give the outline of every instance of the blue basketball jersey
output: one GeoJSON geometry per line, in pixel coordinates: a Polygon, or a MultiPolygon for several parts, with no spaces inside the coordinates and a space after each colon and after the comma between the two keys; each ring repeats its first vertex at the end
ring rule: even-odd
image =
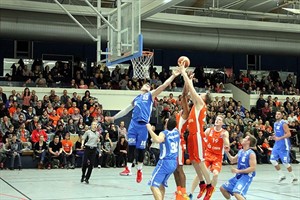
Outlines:
{"type": "MultiPolygon", "coordinates": [[[[290,139],[288,138],[283,139],[278,141],[275,141],[275,143],[273,147],[273,150],[290,150],[290,139]]],[[[274,128],[275,136],[277,137],[281,137],[285,134],[284,131],[283,125],[286,123],[284,120],[280,120],[282,121],[276,122],[274,124],[274,128]]]]}
{"type": "MultiPolygon", "coordinates": [[[[239,149],[238,156],[238,166],[237,166],[239,170],[245,169],[249,167],[250,167],[250,162],[249,164],[250,159],[250,155],[256,153],[251,149],[246,150],[248,151],[244,151],[242,148],[240,151],[239,149]]],[[[248,176],[253,177],[257,174],[256,173],[255,171],[250,173],[249,172],[248,176]]],[[[246,175],[244,174],[238,174],[235,176],[246,175]]]]}
{"type": "Polygon", "coordinates": [[[132,119],[138,122],[143,122],[147,123],[149,122],[152,110],[152,105],[153,103],[152,96],[151,92],[146,92],[146,93],[138,95],[134,100],[133,102],[134,106],[132,114],[132,119]]]}
{"type": "Polygon", "coordinates": [[[162,160],[176,160],[178,156],[179,146],[179,139],[180,137],[178,129],[174,128],[172,131],[166,130],[162,131],[165,135],[165,141],[161,143],[160,144],[160,157],[158,157],[162,160]]]}

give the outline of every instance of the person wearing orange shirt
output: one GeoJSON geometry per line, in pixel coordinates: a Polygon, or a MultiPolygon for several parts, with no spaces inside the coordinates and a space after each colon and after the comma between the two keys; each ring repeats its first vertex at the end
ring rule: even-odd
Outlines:
{"type": "Polygon", "coordinates": [[[73,143],[70,139],[70,134],[66,132],[65,139],[61,141],[62,145],[63,157],[63,164],[68,170],[68,168],[75,169],[75,158],[73,152],[73,143]]]}
{"type": "Polygon", "coordinates": [[[53,120],[53,126],[56,127],[57,126],[57,122],[60,120],[60,116],[58,114],[57,116],[56,110],[53,110],[51,114],[49,114],[49,119],[53,120]]]}
{"type": "Polygon", "coordinates": [[[68,112],[70,115],[74,114],[75,110],[77,107],[77,103],[76,102],[72,102],[72,108],[71,106],[68,110],[68,112]]]}
{"type": "Polygon", "coordinates": [[[63,114],[64,109],[66,109],[65,106],[64,102],[63,104],[62,102],[59,108],[57,108],[56,113],[57,111],[57,115],[61,117],[63,114]]]}
{"type": "Polygon", "coordinates": [[[205,153],[204,155],[205,140],[204,127],[206,119],[206,113],[207,107],[206,105],[210,103],[210,99],[209,94],[204,94],[198,95],[198,94],[193,85],[193,75],[189,76],[187,75],[184,62],[179,64],[179,69],[183,78],[185,83],[187,86],[191,96],[191,98],[194,104],[190,112],[188,121],[189,131],[188,142],[188,146],[189,158],[200,180],[204,177],[206,181],[206,184],[200,184],[200,190],[207,190],[205,195],[204,200],[209,200],[215,188],[212,186],[210,177],[209,172],[205,164],[205,153]]]}
{"type": "Polygon", "coordinates": [[[176,183],[177,188],[176,195],[176,200],[189,200],[189,198],[186,192],[186,178],[185,174],[183,170],[184,158],[184,153],[186,149],[186,143],[184,139],[184,134],[187,128],[189,112],[189,107],[187,99],[188,93],[187,87],[185,84],[182,93],[182,102],[181,100],[182,109],[176,116],[177,127],[176,127],[179,131],[180,136],[178,158],[178,164],[176,169],[173,174],[174,174],[174,178],[176,183]]]}
{"type": "MultiPolygon", "coordinates": [[[[213,187],[216,187],[218,176],[222,168],[222,163],[223,159],[224,149],[230,149],[229,144],[230,146],[229,139],[229,135],[228,131],[222,128],[222,127],[224,123],[224,118],[222,115],[218,115],[215,121],[214,126],[205,130],[206,139],[205,158],[205,164],[210,170],[213,174],[213,179],[212,177],[211,183],[213,187]]],[[[198,176],[196,176],[193,182],[192,187],[192,191],[190,192],[193,192],[199,182],[199,180],[198,176]]],[[[198,199],[202,197],[204,191],[200,192],[197,197],[198,199]]]]}

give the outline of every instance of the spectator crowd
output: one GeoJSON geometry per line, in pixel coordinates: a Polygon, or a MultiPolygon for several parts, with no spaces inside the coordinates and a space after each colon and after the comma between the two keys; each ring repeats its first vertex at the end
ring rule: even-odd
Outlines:
{"type": "MultiPolygon", "coordinates": [[[[0,169],[6,168],[15,169],[15,160],[17,160],[18,168],[22,168],[21,157],[29,151],[33,152],[33,157],[37,162],[37,168],[63,168],[74,169],[83,155],[83,150],[81,146],[81,136],[89,127],[94,120],[98,122],[98,132],[100,140],[98,148],[97,167],[122,167],[126,165],[127,145],[126,137],[127,131],[125,122],[121,121],[119,125],[105,122],[105,116],[110,115],[110,111],[105,111],[99,101],[90,94],[89,89],[114,89],[139,90],[145,81],[132,78],[132,69],[125,69],[122,73],[118,65],[111,73],[106,66],[94,67],[91,78],[87,76],[83,68],[79,67],[75,70],[75,78],[72,80],[69,64],[57,62],[51,71],[47,65],[43,70],[40,63],[36,62],[31,70],[23,63],[13,69],[13,79],[18,76],[26,78],[25,89],[20,93],[12,89],[11,94],[5,94],[0,86],[0,169]],[[55,89],[39,100],[35,91],[26,86],[34,82],[36,86],[45,87],[70,76],[68,87],[86,89],[84,96],[80,96],[75,92],[70,96],[65,88],[62,96],[55,95],[55,89]]],[[[294,89],[289,76],[283,84],[278,78],[276,83],[271,77],[264,78],[265,82],[258,84],[257,80],[248,74],[242,74],[235,82],[251,94],[253,90],[260,91],[260,96],[255,107],[250,110],[246,110],[240,101],[236,102],[231,98],[227,99],[223,96],[217,96],[208,106],[206,129],[212,126],[218,113],[224,115],[224,128],[230,133],[230,145],[231,153],[236,154],[242,148],[241,139],[247,134],[253,134],[258,140],[255,150],[258,163],[268,163],[271,149],[274,142],[269,138],[273,133],[273,127],[276,111],[281,111],[292,132],[291,140],[295,146],[299,146],[300,132],[300,98],[292,97],[287,97],[285,102],[280,102],[275,95],[265,97],[264,94],[271,91],[275,94],[299,94],[299,89],[294,89]],[[279,87],[283,88],[277,91],[279,87]]],[[[158,115],[157,126],[162,124],[164,119],[177,114],[181,109],[181,102],[182,96],[175,97],[171,93],[161,99],[156,99],[154,103],[155,111],[158,115]]],[[[222,78],[209,78],[197,69],[194,80],[195,85],[211,92],[223,92],[222,78]]],[[[157,73],[155,68],[150,68],[151,77],[149,81],[153,89],[157,87],[169,77],[169,72],[164,71],[157,73]]],[[[174,80],[166,91],[177,91],[184,84],[180,77],[174,80]]],[[[295,155],[292,155],[293,161],[296,162],[295,155]]],[[[228,162],[224,157],[224,163],[228,162]]]]}

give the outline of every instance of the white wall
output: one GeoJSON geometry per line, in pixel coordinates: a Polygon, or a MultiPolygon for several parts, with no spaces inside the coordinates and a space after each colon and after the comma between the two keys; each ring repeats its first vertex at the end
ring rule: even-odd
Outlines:
{"type": "Polygon", "coordinates": [[[225,88],[229,90],[231,90],[233,97],[236,101],[241,101],[242,105],[248,110],[250,110],[251,106],[250,97],[251,96],[239,88],[234,85],[230,83],[229,84],[225,84],[225,88]]]}
{"type": "MultiPolygon", "coordinates": [[[[98,102],[104,106],[102,107],[106,110],[120,110],[124,108],[140,93],[139,91],[123,90],[105,90],[93,89],[89,89],[90,92],[92,97],[94,97],[98,98],[98,102]]],[[[36,95],[41,99],[42,99],[44,95],[50,95],[50,93],[51,89],[55,89],[56,93],[56,95],[61,96],[63,92],[64,89],[68,90],[68,94],[71,98],[73,92],[77,92],[81,97],[84,95],[85,90],[83,89],[60,88],[45,88],[31,87],[30,90],[34,90],[36,91],[36,95]]],[[[11,92],[13,89],[20,93],[22,93],[24,89],[24,87],[1,87],[3,88],[3,92],[6,93],[7,97],[11,94],[11,92]]],[[[169,95],[170,93],[174,93],[173,94],[176,99],[181,93],[182,92],[172,92],[164,91],[159,95],[159,99],[169,95]]],[[[227,100],[233,95],[230,93],[213,93],[211,94],[213,98],[217,96],[220,98],[224,95],[227,100]]]]}

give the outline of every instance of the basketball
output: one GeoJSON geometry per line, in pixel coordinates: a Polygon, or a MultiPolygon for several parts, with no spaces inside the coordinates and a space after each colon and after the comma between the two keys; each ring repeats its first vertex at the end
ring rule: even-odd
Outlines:
{"type": "Polygon", "coordinates": [[[185,68],[186,68],[190,66],[190,62],[189,58],[185,56],[180,56],[182,57],[179,57],[178,61],[178,65],[180,65],[180,63],[185,62],[185,68]]]}
{"type": "Polygon", "coordinates": [[[190,159],[186,159],[185,163],[187,164],[185,165],[190,165],[191,163],[190,159]]]}

